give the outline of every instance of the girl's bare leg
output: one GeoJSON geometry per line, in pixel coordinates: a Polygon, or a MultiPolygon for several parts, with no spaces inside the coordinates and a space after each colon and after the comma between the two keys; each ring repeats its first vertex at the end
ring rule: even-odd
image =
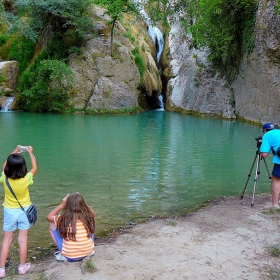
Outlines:
{"type": "Polygon", "coordinates": [[[22,265],[26,263],[27,252],[28,248],[28,230],[19,230],[18,241],[19,245],[20,263],[22,265]]]}
{"type": "Polygon", "coordinates": [[[4,237],[3,239],[1,251],[0,264],[1,267],[5,267],[6,261],[8,257],[10,247],[12,242],[13,236],[13,232],[5,232],[4,230],[4,237]]]}

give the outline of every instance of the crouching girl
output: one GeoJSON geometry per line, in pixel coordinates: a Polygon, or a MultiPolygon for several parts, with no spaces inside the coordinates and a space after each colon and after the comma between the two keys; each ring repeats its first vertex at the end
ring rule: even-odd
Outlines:
{"type": "Polygon", "coordinates": [[[51,237],[60,251],[55,253],[56,259],[59,261],[68,261],[73,262],[82,260],[86,257],[94,254],[94,233],[95,227],[94,212],[86,203],[83,197],[78,193],[72,193],[63,198],[60,205],[59,205],[47,215],[47,219],[50,223],[49,229],[51,237]],[[62,214],[59,214],[60,210],[62,214]]]}

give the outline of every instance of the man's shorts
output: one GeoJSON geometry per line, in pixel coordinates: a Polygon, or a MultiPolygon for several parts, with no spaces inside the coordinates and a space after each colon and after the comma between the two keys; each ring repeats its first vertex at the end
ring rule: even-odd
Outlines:
{"type": "MultiPolygon", "coordinates": [[[[28,220],[25,212],[20,208],[8,208],[4,207],[3,212],[4,212],[3,229],[4,231],[8,232],[12,232],[16,230],[16,229],[23,230],[28,230],[31,226],[28,220]]],[[[23,208],[26,210],[27,210],[29,206],[23,208]]]]}
{"type": "Polygon", "coordinates": [[[280,164],[274,164],[273,170],[272,173],[273,176],[279,178],[280,180],[280,164]]]}

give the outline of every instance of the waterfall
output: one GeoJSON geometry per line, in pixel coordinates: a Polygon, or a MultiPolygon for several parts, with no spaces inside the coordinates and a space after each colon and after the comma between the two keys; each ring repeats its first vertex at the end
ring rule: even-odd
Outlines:
{"type": "MultiPolygon", "coordinates": [[[[138,8],[139,12],[142,16],[148,26],[148,32],[152,40],[155,45],[157,52],[157,58],[156,56],[157,62],[156,60],[157,64],[160,60],[161,56],[164,46],[164,40],[162,32],[160,31],[158,27],[152,25],[152,23],[148,15],[144,9],[145,0],[135,0],[134,2],[135,4],[138,8]]],[[[164,110],[163,96],[161,94],[158,98],[160,108],[158,109],[160,110],[164,110]]]]}
{"type": "Polygon", "coordinates": [[[3,101],[1,109],[1,112],[7,112],[12,111],[11,108],[12,102],[13,104],[14,97],[7,97],[5,101],[3,101]]]}
{"type": "Polygon", "coordinates": [[[156,110],[159,111],[164,111],[164,109],[163,96],[161,95],[158,97],[159,103],[160,108],[156,110]]]}
{"type": "Polygon", "coordinates": [[[148,26],[148,32],[152,40],[156,47],[157,53],[157,62],[161,61],[160,60],[164,45],[164,40],[162,32],[160,31],[158,27],[152,25],[152,23],[148,15],[144,9],[144,7],[145,1],[141,0],[135,0],[135,4],[138,8],[139,12],[142,16],[148,26]]]}

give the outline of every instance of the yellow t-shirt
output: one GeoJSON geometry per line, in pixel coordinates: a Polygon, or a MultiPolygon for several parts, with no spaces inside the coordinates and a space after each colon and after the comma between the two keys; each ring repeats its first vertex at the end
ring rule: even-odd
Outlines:
{"type": "MultiPolygon", "coordinates": [[[[20,202],[23,207],[29,206],[31,203],[28,187],[33,184],[33,174],[29,172],[28,172],[24,178],[16,179],[10,179],[9,177],[9,181],[10,185],[14,192],[17,197],[18,201],[20,202]]],[[[0,178],[0,182],[3,182],[5,194],[3,206],[7,208],[20,208],[20,207],[17,201],[10,191],[6,184],[6,176],[3,171],[0,178]]]]}

